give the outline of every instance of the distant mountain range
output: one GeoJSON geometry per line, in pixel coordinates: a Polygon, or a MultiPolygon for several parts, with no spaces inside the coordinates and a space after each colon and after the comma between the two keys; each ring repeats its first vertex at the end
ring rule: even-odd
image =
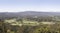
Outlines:
{"type": "Polygon", "coordinates": [[[22,16],[20,17],[31,16],[60,16],[60,12],[38,12],[30,11],[27,11],[23,12],[14,12],[16,13],[12,12],[0,12],[0,17],[19,17],[22,16]]]}

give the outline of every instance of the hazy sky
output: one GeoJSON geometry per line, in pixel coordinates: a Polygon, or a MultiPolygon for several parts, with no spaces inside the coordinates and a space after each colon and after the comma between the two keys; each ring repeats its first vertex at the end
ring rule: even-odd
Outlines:
{"type": "Polygon", "coordinates": [[[51,12],[57,12],[55,11],[60,12],[60,0],[0,0],[0,12],[15,12],[28,11],[41,11],[48,12],[46,11],[51,12]]]}

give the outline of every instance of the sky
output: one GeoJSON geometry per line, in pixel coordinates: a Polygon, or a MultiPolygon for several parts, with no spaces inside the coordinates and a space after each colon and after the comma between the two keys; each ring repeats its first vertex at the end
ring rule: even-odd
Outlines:
{"type": "Polygon", "coordinates": [[[0,0],[0,12],[19,12],[28,11],[32,11],[45,12],[60,12],[60,0],[0,0]]]}

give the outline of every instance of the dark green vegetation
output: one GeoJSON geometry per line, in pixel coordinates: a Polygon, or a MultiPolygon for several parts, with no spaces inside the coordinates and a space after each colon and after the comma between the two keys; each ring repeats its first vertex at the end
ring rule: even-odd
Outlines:
{"type": "Polygon", "coordinates": [[[52,14],[49,12],[43,13],[45,12],[40,13],[42,12],[22,12],[20,13],[1,13],[0,16],[0,33],[60,33],[60,17],[59,13],[56,13],[52,12],[52,14]],[[26,14],[27,13],[29,14],[26,14]],[[15,14],[16,14],[16,15],[15,16],[15,14]],[[18,15],[19,14],[21,15],[18,15]],[[56,14],[56,15],[55,16],[55,14],[56,14]]]}
{"type": "Polygon", "coordinates": [[[57,23],[52,25],[44,24],[40,24],[37,26],[31,26],[25,25],[21,26],[15,25],[11,25],[7,23],[5,24],[4,25],[4,30],[2,30],[6,33],[60,33],[60,24],[57,23]]]}

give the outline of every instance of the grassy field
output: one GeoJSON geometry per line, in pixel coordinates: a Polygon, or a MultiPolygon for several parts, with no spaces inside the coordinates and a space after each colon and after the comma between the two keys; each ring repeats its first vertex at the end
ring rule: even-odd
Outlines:
{"type": "Polygon", "coordinates": [[[27,21],[27,20],[23,20],[23,22],[20,21],[16,21],[16,19],[9,19],[9,20],[5,20],[4,23],[8,23],[10,24],[7,28],[9,27],[9,29],[11,29],[12,31],[10,31],[10,33],[15,33],[15,32],[18,33],[19,32],[19,33],[22,33],[23,32],[23,33],[41,33],[42,32],[42,33],[49,33],[50,32],[50,33],[52,32],[53,33],[53,32],[56,33],[57,32],[60,33],[59,31],[60,31],[59,29],[60,29],[60,22],[46,22],[47,21],[37,22],[37,21],[27,21]],[[57,25],[56,23],[58,23],[57,25]],[[12,25],[12,27],[10,25],[12,25]],[[13,28],[11,29],[11,28],[13,28]],[[13,30],[12,29],[13,29],[13,30]]]}
{"type": "Polygon", "coordinates": [[[16,21],[16,19],[11,19],[9,20],[5,20],[5,23],[10,23],[12,25],[17,25],[22,26],[23,25],[34,26],[41,24],[48,24],[51,25],[56,23],[54,22],[43,22],[31,21],[23,20],[23,22],[19,21],[16,21]]]}

